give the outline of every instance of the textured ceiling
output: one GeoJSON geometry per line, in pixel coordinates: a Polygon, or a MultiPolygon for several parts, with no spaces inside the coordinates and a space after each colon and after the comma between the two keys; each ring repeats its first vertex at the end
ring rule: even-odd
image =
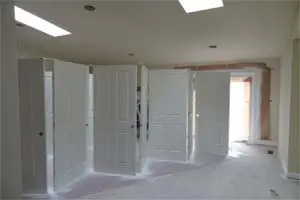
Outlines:
{"type": "Polygon", "coordinates": [[[48,52],[48,55],[63,59],[89,64],[118,64],[143,63],[153,66],[178,65],[186,64],[257,59],[264,58],[278,58],[282,53],[290,33],[297,8],[297,1],[251,1],[243,0],[225,1],[225,7],[191,14],[187,15],[177,1],[151,1],[147,0],[131,1],[126,0],[120,1],[74,1],[70,0],[60,1],[33,1],[24,0],[17,2],[17,5],[72,32],[72,35],[56,38],[51,37],[28,27],[17,28],[19,43],[25,45],[48,52]],[[98,8],[93,12],[88,12],[83,9],[84,5],[89,3],[98,8]],[[218,44],[218,49],[208,49],[209,44],[218,44]],[[136,56],[128,56],[128,53],[134,53],[136,56]]]}

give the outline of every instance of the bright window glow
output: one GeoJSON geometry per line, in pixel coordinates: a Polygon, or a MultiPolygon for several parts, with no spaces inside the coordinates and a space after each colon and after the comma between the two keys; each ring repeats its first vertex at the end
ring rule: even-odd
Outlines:
{"type": "Polygon", "coordinates": [[[184,9],[186,13],[190,13],[199,11],[204,10],[205,10],[222,7],[224,6],[223,1],[224,0],[179,0],[179,1],[181,5],[184,9]]]}
{"type": "Polygon", "coordinates": [[[23,9],[16,6],[14,7],[15,15],[15,20],[19,22],[29,26],[40,31],[45,33],[54,37],[62,36],[71,34],[71,33],[47,21],[23,9]]]}

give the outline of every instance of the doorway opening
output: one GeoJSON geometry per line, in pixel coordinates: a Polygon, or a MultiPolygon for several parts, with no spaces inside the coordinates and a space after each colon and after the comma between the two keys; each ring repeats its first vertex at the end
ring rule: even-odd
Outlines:
{"type": "Polygon", "coordinates": [[[251,103],[251,92],[252,78],[245,76],[232,76],[230,83],[230,100],[229,133],[229,147],[231,148],[232,143],[237,142],[246,142],[249,140],[250,132],[250,125],[251,103]]]}

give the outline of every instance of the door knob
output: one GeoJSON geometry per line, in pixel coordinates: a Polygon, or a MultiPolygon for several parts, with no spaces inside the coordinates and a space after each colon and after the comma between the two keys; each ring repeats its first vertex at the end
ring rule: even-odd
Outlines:
{"type": "Polygon", "coordinates": [[[43,132],[39,132],[39,136],[43,136],[43,132]]]}
{"type": "Polygon", "coordinates": [[[135,128],[135,125],[131,125],[130,128],[135,128]]]}

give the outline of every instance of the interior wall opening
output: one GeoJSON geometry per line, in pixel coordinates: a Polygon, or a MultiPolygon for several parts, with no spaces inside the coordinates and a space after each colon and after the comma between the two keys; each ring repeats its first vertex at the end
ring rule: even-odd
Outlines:
{"type": "Polygon", "coordinates": [[[249,140],[250,128],[250,124],[251,102],[251,88],[252,78],[245,76],[232,76],[230,83],[230,105],[229,128],[229,147],[231,147],[232,143],[237,142],[246,142],[249,140]]]}

